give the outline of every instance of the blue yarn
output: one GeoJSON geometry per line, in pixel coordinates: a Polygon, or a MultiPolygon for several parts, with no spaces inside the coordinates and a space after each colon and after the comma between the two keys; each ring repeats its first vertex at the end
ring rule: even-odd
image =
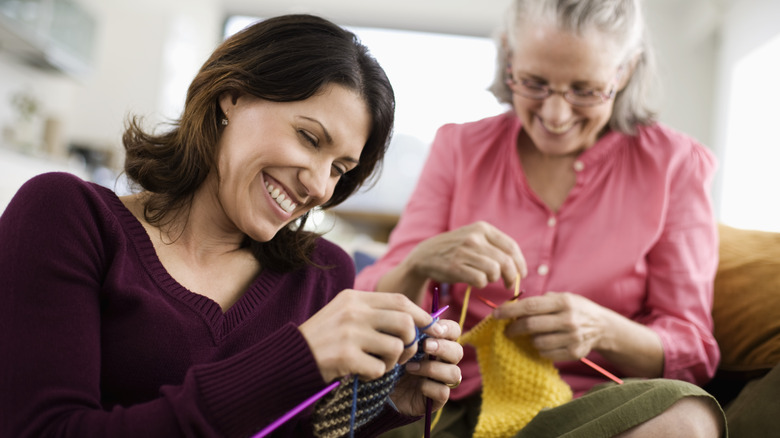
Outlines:
{"type": "Polygon", "coordinates": [[[352,395],[352,402],[350,420],[350,438],[354,438],[355,424],[355,420],[357,408],[357,398],[359,379],[355,378],[353,382],[352,395]]]}

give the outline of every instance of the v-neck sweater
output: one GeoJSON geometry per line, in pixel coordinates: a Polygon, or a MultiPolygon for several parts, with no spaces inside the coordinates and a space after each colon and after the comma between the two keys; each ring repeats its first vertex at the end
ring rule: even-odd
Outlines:
{"type": "MultiPolygon", "coordinates": [[[[5,304],[0,307],[0,436],[146,437],[199,436],[250,436],[326,386],[309,347],[297,327],[326,304],[341,290],[352,287],[355,271],[351,258],[336,245],[320,237],[311,259],[316,264],[286,274],[264,268],[241,298],[224,313],[217,303],[180,285],[164,268],[145,229],[113,191],[66,173],[49,173],[31,179],[19,191],[0,218],[0,298],[5,304]]],[[[359,431],[358,436],[370,436],[412,420],[387,407],[379,418],[359,431]]],[[[285,423],[273,436],[312,436],[310,408],[285,423]]]]}

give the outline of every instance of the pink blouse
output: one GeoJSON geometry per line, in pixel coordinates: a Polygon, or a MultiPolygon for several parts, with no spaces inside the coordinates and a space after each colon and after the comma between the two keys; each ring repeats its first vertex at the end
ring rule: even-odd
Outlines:
{"type": "MultiPolygon", "coordinates": [[[[653,329],[661,338],[664,350],[664,377],[702,384],[713,377],[720,355],[712,330],[713,282],[718,261],[717,232],[709,191],[716,164],[713,154],[694,140],[659,124],[639,128],[636,137],[610,131],[575,161],[576,184],[557,213],[548,208],[533,192],[527,182],[515,146],[522,123],[510,112],[471,123],[445,125],[438,131],[418,184],[390,238],[388,252],[375,264],[362,270],[356,281],[357,289],[374,290],[380,277],[403,260],[418,243],[434,235],[478,221],[489,222],[517,240],[528,264],[529,275],[521,281],[525,297],[543,294],[548,291],[577,293],[653,329]]],[[[498,304],[513,296],[512,292],[496,281],[482,290],[472,290],[464,332],[490,313],[491,308],[473,297],[478,294],[498,304]]],[[[607,379],[580,362],[560,362],[555,365],[577,396],[607,379]]],[[[466,396],[480,388],[480,374],[474,350],[468,346],[462,363],[463,383],[451,393],[455,400],[466,396]]],[[[452,305],[443,317],[458,321],[466,288],[465,284],[451,285],[441,304],[452,305]]],[[[616,374],[616,370],[596,352],[588,357],[616,374]]],[[[430,307],[430,294],[422,305],[430,307]]]]}

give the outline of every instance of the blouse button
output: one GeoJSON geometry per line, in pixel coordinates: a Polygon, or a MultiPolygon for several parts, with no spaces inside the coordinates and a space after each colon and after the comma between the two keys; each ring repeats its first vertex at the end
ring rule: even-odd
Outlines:
{"type": "Polygon", "coordinates": [[[557,223],[557,221],[555,217],[550,217],[547,222],[548,227],[555,227],[557,223]]]}
{"type": "Polygon", "coordinates": [[[573,163],[573,167],[576,172],[580,172],[585,169],[585,165],[582,161],[578,160],[573,163]]]}
{"type": "Polygon", "coordinates": [[[548,274],[549,270],[549,269],[548,265],[544,264],[542,264],[537,268],[537,272],[540,276],[544,276],[548,274]]]}

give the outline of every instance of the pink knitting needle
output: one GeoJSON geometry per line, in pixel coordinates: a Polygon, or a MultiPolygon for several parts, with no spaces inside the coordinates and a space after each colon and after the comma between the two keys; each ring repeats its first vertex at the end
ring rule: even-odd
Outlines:
{"type": "Polygon", "coordinates": [[[602,374],[608,378],[619,384],[624,384],[623,380],[619,378],[605,369],[601,367],[587,358],[583,357],[583,358],[579,359],[584,363],[602,374]]]}
{"type": "MultiPolygon", "coordinates": [[[[304,401],[267,426],[256,434],[251,437],[254,438],[263,438],[287,421],[314,403],[328,393],[340,385],[340,380],[337,380],[304,401]]],[[[446,305],[431,315],[435,320],[437,318],[450,306],[446,305]]]]}

